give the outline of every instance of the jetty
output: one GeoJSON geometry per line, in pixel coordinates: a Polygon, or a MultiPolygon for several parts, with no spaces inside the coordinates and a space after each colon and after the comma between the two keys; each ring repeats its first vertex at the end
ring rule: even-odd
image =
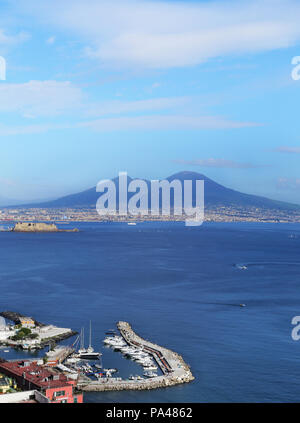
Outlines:
{"type": "Polygon", "coordinates": [[[3,337],[0,336],[0,345],[5,345],[17,348],[19,347],[25,349],[32,348],[41,349],[50,344],[56,343],[78,334],[78,332],[73,330],[70,328],[62,328],[52,325],[48,325],[31,318],[26,317],[19,312],[9,311],[1,311],[0,316],[13,322],[21,328],[24,327],[22,324],[25,319],[25,328],[26,327],[30,328],[31,333],[35,335],[33,339],[10,339],[16,334],[18,330],[8,326],[5,331],[1,332],[3,337]]]}
{"type": "Polygon", "coordinates": [[[48,351],[46,354],[46,362],[48,366],[51,365],[55,365],[63,363],[70,355],[74,353],[74,348],[67,346],[57,346],[52,350],[48,351]]]}
{"type": "Polygon", "coordinates": [[[101,378],[96,381],[88,380],[88,377],[79,378],[78,385],[83,391],[111,391],[134,390],[148,390],[172,386],[190,382],[194,380],[190,367],[185,363],[183,359],[179,354],[164,347],[160,346],[142,338],[134,331],[129,323],[122,321],[118,321],[117,326],[121,335],[128,345],[138,348],[142,348],[149,354],[150,354],[162,371],[162,375],[156,376],[148,379],[124,380],[120,378],[115,378],[111,377],[105,378],[101,378]]]}
{"type": "MultiPolygon", "coordinates": [[[[18,312],[10,311],[2,311],[4,312],[0,312],[0,316],[12,321],[16,324],[20,323],[20,319],[25,317],[25,316],[18,312]]],[[[34,322],[36,326],[44,326],[46,325],[33,319],[34,322]]]]}

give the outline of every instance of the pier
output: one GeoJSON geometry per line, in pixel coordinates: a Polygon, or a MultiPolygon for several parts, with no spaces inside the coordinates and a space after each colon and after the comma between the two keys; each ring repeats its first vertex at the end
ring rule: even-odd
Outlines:
{"type": "MultiPolygon", "coordinates": [[[[25,317],[25,316],[18,312],[8,311],[2,311],[4,312],[0,312],[0,316],[1,316],[7,319],[12,321],[16,324],[18,324],[20,320],[20,318],[25,317]]],[[[45,326],[44,324],[35,320],[34,321],[37,327],[38,326],[45,326]]]]}
{"type": "Polygon", "coordinates": [[[133,390],[148,390],[172,386],[193,381],[194,377],[191,372],[190,368],[179,354],[161,346],[155,344],[142,338],[134,332],[129,323],[120,321],[116,323],[121,335],[127,344],[139,348],[143,348],[146,352],[152,356],[162,371],[163,375],[147,379],[137,380],[123,380],[119,378],[104,378],[97,381],[87,380],[87,378],[80,378],[77,385],[84,391],[110,391],[133,390]]]}
{"type": "Polygon", "coordinates": [[[50,344],[51,343],[57,343],[78,334],[78,332],[73,330],[70,328],[60,328],[53,325],[48,325],[31,318],[27,318],[19,312],[7,311],[0,312],[0,316],[1,316],[11,321],[16,325],[18,325],[22,319],[30,319],[33,325],[31,329],[32,333],[36,334],[35,339],[30,340],[26,339],[20,340],[13,340],[9,338],[16,334],[17,330],[12,331],[7,333],[8,337],[4,339],[0,339],[0,345],[6,345],[17,348],[19,347],[23,348],[28,345],[26,349],[28,349],[28,346],[32,348],[41,349],[50,344]]]}
{"type": "Polygon", "coordinates": [[[60,364],[65,360],[72,354],[75,352],[74,348],[67,346],[59,346],[61,347],[57,347],[53,350],[51,350],[46,353],[47,361],[46,360],[47,365],[55,365],[60,364]]]}

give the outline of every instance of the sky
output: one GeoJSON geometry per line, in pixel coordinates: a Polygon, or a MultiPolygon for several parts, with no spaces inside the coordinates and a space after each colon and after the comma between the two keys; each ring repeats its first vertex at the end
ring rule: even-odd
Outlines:
{"type": "Polygon", "coordinates": [[[300,79],[292,79],[293,58],[300,55],[300,2],[291,0],[186,1],[126,0],[0,0],[0,55],[6,62],[5,80],[1,78],[1,59],[0,71],[0,198],[24,201],[53,198],[91,188],[101,179],[114,177],[121,171],[127,171],[130,176],[149,179],[164,178],[182,170],[197,171],[226,186],[241,191],[300,204],[300,121],[299,117],[300,79]]]}

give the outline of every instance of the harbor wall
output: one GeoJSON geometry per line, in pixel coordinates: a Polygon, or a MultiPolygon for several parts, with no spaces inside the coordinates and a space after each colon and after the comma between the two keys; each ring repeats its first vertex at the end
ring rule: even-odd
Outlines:
{"type": "Polygon", "coordinates": [[[93,381],[87,382],[86,380],[78,383],[83,391],[111,391],[134,390],[148,390],[168,387],[190,382],[194,380],[190,367],[186,364],[181,356],[175,352],[145,340],[135,333],[129,323],[119,321],[117,325],[121,335],[128,344],[137,347],[143,347],[156,361],[164,375],[142,380],[117,380],[113,378],[108,378],[94,382],[93,381]]]}

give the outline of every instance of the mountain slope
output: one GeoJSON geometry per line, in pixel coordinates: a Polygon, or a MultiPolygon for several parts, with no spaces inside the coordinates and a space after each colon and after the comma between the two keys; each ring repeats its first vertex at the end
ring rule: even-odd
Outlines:
{"type": "MultiPolygon", "coordinates": [[[[195,172],[191,172],[183,171],[170,176],[166,179],[170,181],[177,179],[183,182],[185,180],[204,180],[205,198],[205,207],[208,208],[224,206],[229,207],[241,207],[245,208],[254,207],[268,209],[295,210],[300,209],[300,205],[297,205],[269,199],[264,197],[242,193],[219,184],[202,174],[195,172]]],[[[96,187],[81,192],[62,197],[56,200],[34,204],[21,205],[22,207],[49,208],[85,208],[90,207],[94,208],[101,193],[96,192],[96,187]]],[[[144,180],[147,184],[149,193],[149,205],[150,203],[150,181],[144,180]]],[[[117,197],[118,199],[118,178],[115,178],[114,181],[116,185],[117,197]]],[[[133,179],[128,176],[128,184],[133,179]]],[[[134,194],[129,194],[128,199],[129,197],[134,194]]],[[[171,207],[173,202],[171,198],[171,207]]]]}

